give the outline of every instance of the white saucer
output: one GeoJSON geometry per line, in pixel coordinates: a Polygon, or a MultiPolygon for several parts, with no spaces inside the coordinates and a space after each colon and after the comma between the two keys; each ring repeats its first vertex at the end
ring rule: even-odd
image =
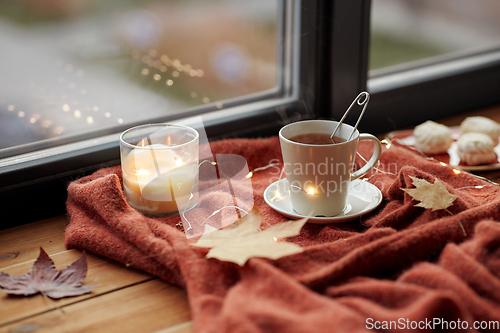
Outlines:
{"type": "MultiPolygon", "coordinates": [[[[308,223],[322,224],[340,223],[355,219],[374,210],[382,201],[382,194],[376,186],[366,181],[356,180],[351,182],[346,205],[343,212],[338,215],[331,217],[317,216],[313,217],[309,217],[308,223]]],[[[306,217],[297,213],[292,206],[290,197],[289,182],[285,179],[281,179],[268,186],[264,193],[264,199],[269,206],[278,212],[292,219],[296,219],[306,217]]]]}

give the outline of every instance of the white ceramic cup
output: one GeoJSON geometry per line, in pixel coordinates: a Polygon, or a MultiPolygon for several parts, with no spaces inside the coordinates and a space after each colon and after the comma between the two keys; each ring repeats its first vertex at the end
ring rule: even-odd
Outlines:
{"type": "MultiPolygon", "coordinates": [[[[309,120],[292,123],[285,126],[280,130],[279,135],[286,177],[290,185],[290,195],[293,208],[297,213],[307,216],[334,216],[342,213],[346,203],[350,182],[364,175],[374,167],[381,155],[381,143],[376,137],[370,134],[360,134],[358,130],[354,131],[349,141],[333,144],[308,144],[291,141],[295,136],[306,134],[326,134],[331,135],[339,122],[328,120],[309,120]],[[359,140],[370,140],[374,142],[374,152],[367,164],[357,171],[353,172],[354,161],[359,140]]],[[[342,123],[335,135],[347,140],[354,130],[352,126],[342,123]]]]}

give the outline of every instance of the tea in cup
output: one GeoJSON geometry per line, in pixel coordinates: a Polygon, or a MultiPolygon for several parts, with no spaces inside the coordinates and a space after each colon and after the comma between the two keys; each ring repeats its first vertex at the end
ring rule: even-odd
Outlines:
{"type": "Polygon", "coordinates": [[[279,135],[286,177],[290,185],[290,196],[293,208],[298,214],[306,216],[322,216],[329,217],[338,215],[343,211],[346,204],[350,182],[364,175],[372,169],[379,160],[381,153],[381,143],[376,137],[370,134],[360,134],[358,130],[347,124],[342,123],[335,132],[335,136],[331,136],[339,123],[335,121],[325,120],[309,120],[292,123],[285,126],[280,130],[279,135]],[[367,164],[360,169],[354,172],[354,164],[358,143],[363,140],[371,140],[374,144],[374,152],[367,164]]]}

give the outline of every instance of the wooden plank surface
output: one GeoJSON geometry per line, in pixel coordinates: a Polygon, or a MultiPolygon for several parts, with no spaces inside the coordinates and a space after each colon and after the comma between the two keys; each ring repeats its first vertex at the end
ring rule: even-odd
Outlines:
{"type": "Polygon", "coordinates": [[[37,333],[54,332],[88,332],[97,333],[120,332],[124,333],[131,332],[154,332],[179,325],[190,321],[190,312],[185,292],[159,279],[154,279],[119,291],[110,293],[62,307],[62,310],[55,310],[5,326],[0,327],[0,333],[37,331],[37,333]]]}
{"type": "MultiPolygon", "coordinates": [[[[86,285],[94,285],[98,286],[90,293],[85,295],[54,300],[46,298],[40,294],[27,297],[22,297],[10,296],[5,293],[0,294],[0,326],[24,318],[68,304],[79,302],[87,298],[93,297],[145,281],[153,279],[151,275],[145,273],[137,270],[126,268],[122,265],[107,259],[90,254],[87,255],[88,273],[84,283],[86,285]]],[[[80,257],[82,253],[76,250],[69,250],[50,256],[55,264],[57,269],[62,269],[80,257]]],[[[35,259],[19,264],[2,269],[3,272],[13,275],[22,275],[28,272],[35,259]]]]}
{"type": "MultiPolygon", "coordinates": [[[[88,273],[84,284],[99,286],[90,293],[85,295],[54,300],[46,298],[40,294],[26,297],[8,295],[0,290],[0,332],[164,332],[186,333],[192,331],[190,311],[185,291],[153,276],[91,253],[87,253],[88,273]]],[[[64,231],[68,221],[65,216],[59,217],[0,231],[0,271],[14,275],[22,275],[27,273],[38,256],[42,246],[54,262],[57,269],[62,269],[80,257],[83,253],[78,250],[66,250],[64,246],[64,231]]]]}
{"type": "Polygon", "coordinates": [[[66,216],[62,216],[12,228],[0,231],[0,270],[6,267],[36,259],[39,254],[39,248],[43,247],[46,252],[50,255],[61,252],[66,250],[64,246],[64,239],[60,240],[62,235],[63,239],[64,237],[64,231],[68,222],[66,216]]]}

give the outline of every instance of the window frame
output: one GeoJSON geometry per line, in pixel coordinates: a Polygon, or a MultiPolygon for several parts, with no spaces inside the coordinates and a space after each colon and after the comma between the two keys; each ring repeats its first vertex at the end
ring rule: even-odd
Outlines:
{"type": "Polygon", "coordinates": [[[452,54],[418,62],[404,68],[397,67],[383,71],[373,71],[367,83],[369,91],[373,97],[370,103],[371,112],[367,114],[365,122],[369,122],[374,129],[379,132],[386,132],[416,125],[430,119],[435,121],[448,116],[488,107],[500,103],[500,48],[452,54]]]}
{"type": "MultiPolygon", "coordinates": [[[[278,61],[286,64],[283,74],[283,90],[252,95],[243,102],[237,100],[225,101],[223,110],[217,109],[216,103],[189,111],[181,119],[196,115],[203,114],[205,129],[210,140],[242,136],[251,137],[275,135],[284,122],[290,119],[298,117],[302,119],[315,117],[313,110],[317,109],[326,95],[328,78],[320,74],[318,54],[322,54],[323,45],[318,42],[324,39],[322,35],[326,30],[320,17],[321,9],[328,1],[314,0],[283,0],[281,9],[287,18],[280,25],[286,32],[283,39],[278,41],[279,47],[283,49],[286,56],[278,61]]],[[[120,132],[86,140],[6,158],[0,160],[0,203],[16,218],[4,219],[0,225],[0,230],[42,219],[65,214],[66,189],[69,182],[102,168],[120,163],[118,137],[120,132]]],[[[175,117],[170,116],[147,122],[164,122],[173,121],[175,117]]]]}
{"type": "MultiPolygon", "coordinates": [[[[453,53],[378,70],[370,71],[364,85],[371,96],[369,111],[365,115],[359,129],[378,133],[382,133],[411,127],[428,120],[438,121],[445,117],[500,104],[500,46],[453,53]]],[[[357,37],[369,44],[369,30],[367,35],[360,35],[357,37]]],[[[370,20],[370,16],[365,19],[370,20]]]]}

